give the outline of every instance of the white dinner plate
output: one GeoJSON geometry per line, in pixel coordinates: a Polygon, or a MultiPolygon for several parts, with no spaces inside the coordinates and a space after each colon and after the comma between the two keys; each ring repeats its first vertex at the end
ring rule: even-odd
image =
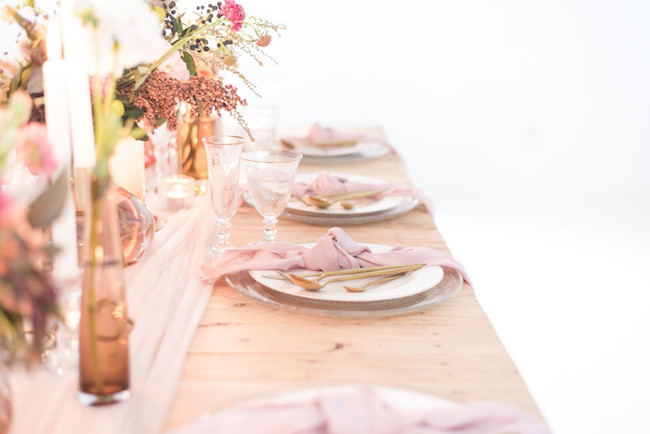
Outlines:
{"type": "MultiPolygon", "coordinates": [[[[399,206],[404,200],[404,196],[388,196],[378,200],[364,199],[349,201],[357,203],[354,208],[347,210],[341,207],[339,203],[334,204],[328,208],[323,209],[313,206],[306,205],[294,197],[287,205],[287,212],[326,217],[334,217],[359,216],[386,212],[399,206]]],[[[359,175],[332,173],[332,176],[346,177],[349,181],[373,185],[379,188],[388,183],[380,179],[359,175]]],[[[319,173],[313,173],[309,174],[297,174],[295,183],[310,183],[319,173]]]]}
{"type": "MultiPolygon", "coordinates": [[[[410,273],[403,277],[375,286],[371,286],[363,292],[350,292],[345,289],[345,285],[358,287],[380,277],[374,277],[341,282],[334,282],[317,291],[306,290],[284,279],[277,279],[272,270],[251,270],[250,274],[252,278],[269,289],[288,295],[311,300],[362,303],[393,300],[411,296],[424,292],[437,285],[442,280],[444,272],[440,266],[427,266],[410,273]]],[[[379,253],[391,250],[390,246],[370,244],[366,244],[373,252],[379,253]]],[[[300,273],[308,270],[300,269],[292,269],[290,273],[300,273]]],[[[305,244],[305,247],[311,247],[313,244],[305,244]]]]}

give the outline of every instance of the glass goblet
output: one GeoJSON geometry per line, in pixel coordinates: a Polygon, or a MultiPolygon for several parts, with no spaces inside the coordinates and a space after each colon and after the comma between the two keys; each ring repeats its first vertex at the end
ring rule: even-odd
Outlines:
{"type": "Polygon", "coordinates": [[[274,242],[277,231],[277,218],[284,210],[291,196],[297,170],[302,154],[296,152],[282,150],[261,149],[242,153],[242,164],[245,170],[249,192],[252,200],[259,214],[264,218],[264,241],[274,242]]]}
{"type": "Polygon", "coordinates": [[[229,241],[230,235],[231,219],[236,212],[238,195],[240,159],[244,141],[243,137],[224,135],[219,135],[202,138],[205,147],[208,161],[208,189],[212,210],[218,225],[218,237],[217,244],[210,248],[209,255],[215,259],[222,251],[235,247],[229,241]]]}

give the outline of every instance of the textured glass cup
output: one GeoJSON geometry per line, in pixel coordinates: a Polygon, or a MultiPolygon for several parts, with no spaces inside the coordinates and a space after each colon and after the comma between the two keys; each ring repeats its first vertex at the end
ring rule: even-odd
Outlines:
{"type": "Polygon", "coordinates": [[[266,149],[249,151],[242,154],[242,162],[246,175],[249,193],[257,210],[264,220],[264,241],[275,241],[277,230],[277,217],[282,213],[290,199],[298,166],[302,156],[299,152],[266,149]]]}
{"type": "Polygon", "coordinates": [[[208,192],[213,213],[216,218],[218,226],[218,237],[217,244],[210,248],[209,255],[216,258],[222,251],[235,247],[229,242],[230,235],[231,219],[236,213],[239,183],[240,158],[242,151],[244,139],[238,136],[219,135],[202,138],[206,150],[208,166],[208,192]]]}
{"type": "Polygon", "coordinates": [[[248,125],[253,136],[254,140],[250,145],[250,149],[263,149],[272,148],[275,139],[280,111],[277,106],[261,105],[256,106],[251,106],[246,108],[245,118],[248,125]]]}

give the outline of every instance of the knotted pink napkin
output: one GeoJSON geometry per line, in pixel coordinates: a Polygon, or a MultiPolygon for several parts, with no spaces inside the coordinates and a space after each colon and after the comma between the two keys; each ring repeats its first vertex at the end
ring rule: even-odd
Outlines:
{"type": "Polygon", "coordinates": [[[348,133],[337,131],[328,127],[323,127],[317,122],[310,127],[307,136],[302,137],[292,136],[281,137],[281,140],[293,146],[298,147],[302,145],[308,146],[308,145],[329,143],[333,144],[345,142],[355,142],[357,143],[371,141],[383,143],[387,143],[385,140],[371,135],[360,133],[348,133]]]}
{"type": "Polygon", "coordinates": [[[341,175],[332,175],[326,172],[321,172],[309,183],[295,183],[292,196],[319,195],[327,195],[354,191],[386,188],[388,190],[372,197],[379,199],[388,196],[409,196],[417,199],[424,204],[431,215],[433,215],[433,204],[424,191],[410,186],[391,183],[385,183],[381,184],[357,182],[352,181],[341,175]]]}
{"type": "Polygon", "coordinates": [[[383,400],[378,393],[370,388],[365,387],[334,393],[319,393],[315,398],[283,403],[264,402],[231,409],[183,427],[172,430],[169,434],[248,433],[353,434],[395,434],[399,433],[420,434],[501,434],[507,433],[528,434],[550,434],[549,429],[539,420],[519,409],[506,404],[488,403],[453,404],[433,407],[429,409],[419,410],[399,409],[383,400]]]}
{"type": "Polygon", "coordinates": [[[462,265],[446,254],[430,248],[397,246],[384,253],[373,253],[370,248],[353,240],[342,229],[335,227],[319,238],[314,246],[310,248],[289,243],[266,242],[226,251],[220,255],[218,259],[209,265],[203,265],[200,270],[201,278],[210,281],[215,281],[225,275],[247,270],[281,270],[286,271],[297,268],[302,268],[318,271],[328,271],[390,265],[422,263],[453,268],[459,271],[468,283],[469,279],[462,265]]]}

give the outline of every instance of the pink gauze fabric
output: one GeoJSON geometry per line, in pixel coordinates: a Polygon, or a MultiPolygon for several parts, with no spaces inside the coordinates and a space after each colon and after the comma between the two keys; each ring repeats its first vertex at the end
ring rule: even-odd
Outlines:
{"type": "Polygon", "coordinates": [[[313,247],[309,248],[291,243],[269,242],[256,244],[226,251],[214,262],[202,266],[200,272],[201,278],[208,281],[215,281],[225,275],[252,269],[259,270],[281,270],[286,271],[297,268],[303,268],[316,271],[328,271],[389,265],[424,263],[428,265],[449,267],[459,271],[465,281],[470,282],[469,278],[462,265],[445,253],[426,247],[413,247],[397,246],[383,253],[373,253],[370,248],[353,240],[342,229],[335,227],[319,238],[313,247]]]}
{"type": "Polygon", "coordinates": [[[358,142],[365,142],[370,141],[388,144],[385,140],[368,134],[360,133],[347,133],[338,131],[328,127],[323,127],[317,122],[310,127],[307,136],[302,137],[294,136],[286,136],[281,138],[282,141],[297,147],[317,143],[353,141],[358,142]]]}
{"type": "Polygon", "coordinates": [[[277,434],[281,433],[320,434],[499,434],[509,433],[526,434],[550,434],[548,427],[528,413],[507,404],[489,403],[452,404],[417,410],[399,409],[383,400],[379,394],[370,387],[362,387],[347,392],[319,393],[315,398],[283,403],[264,402],[237,407],[171,431],[166,434],[258,433],[277,434]]]}

